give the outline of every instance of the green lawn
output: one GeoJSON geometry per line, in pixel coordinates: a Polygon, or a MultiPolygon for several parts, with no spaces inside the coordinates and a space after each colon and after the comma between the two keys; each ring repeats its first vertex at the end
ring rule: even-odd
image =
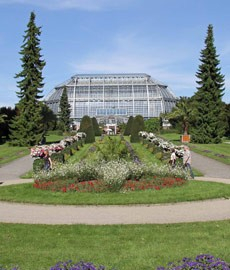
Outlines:
{"type": "MultiPolygon", "coordinates": [[[[162,265],[166,266],[168,262],[175,262],[185,257],[194,257],[199,254],[211,254],[230,263],[230,254],[229,250],[230,242],[230,220],[224,221],[155,225],[115,225],[107,226],[71,225],[29,225],[0,223],[0,264],[9,267],[17,265],[23,270],[47,270],[57,262],[71,259],[76,262],[81,260],[90,261],[98,265],[105,265],[108,270],[114,268],[118,270],[152,270],[162,265]]],[[[200,200],[223,197],[230,198],[230,185],[210,182],[203,182],[192,180],[185,186],[157,191],[151,190],[122,193],[105,193],[101,194],[91,193],[64,193],[44,191],[34,189],[31,184],[0,186],[0,200],[52,204],[93,205],[124,204],[151,204],[200,200]]],[[[149,152],[146,157],[143,153],[147,150],[138,144],[134,144],[135,151],[140,153],[141,158],[154,162],[154,156],[149,152]]],[[[71,161],[75,162],[80,160],[87,155],[88,144],[84,146],[71,161]]],[[[14,151],[8,148],[9,155],[15,156],[14,151]]]]}
{"type": "Polygon", "coordinates": [[[47,270],[59,261],[66,261],[71,259],[75,262],[82,260],[92,262],[97,265],[103,264],[107,269],[126,270],[152,270],[162,265],[166,266],[168,262],[175,262],[185,257],[194,257],[199,254],[211,254],[216,257],[219,257],[228,262],[230,261],[230,254],[229,250],[230,244],[230,221],[206,222],[177,224],[155,225],[112,225],[108,226],[72,225],[65,226],[61,225],[33,225],[11,224],[0,224],[0,256],[1,264],[6,265],[16,265],[20,266],[20,270],[47,270]]]}
{"type": "MultiPolygon", "coordinates": [[[[228,165],[230,165],[230,145],[229,141],[224,140],[222,143],[218,144],[197,144],[189,143],[189,145],[192,151],[219,161],[228,165]]],[[[165,134],[159,135],[163,138],[174,143],[176,145],[181,145],[180,139],[180,135],[175,133],[167,133],[169,134],[165,134]]]]}
{"type": "Polygon", "coordinates": [[[7,143],[0,145],[0,165],[8,163],[14,160],[27,155],[30,154],[30,148],[26,147],[23,147],[9,146],[9,144],[7,143]]]}
{"type": "Polygon", "coordinates": [[[33,188],[31,184],[26,184],[6,186],[0,187],[0,200],[5,201],[28,203],[56,204],[75,205],[118,205],[141,204],[175,203],[178,202],[202,200],[218,198],[230,198],[230,185],[219,183],[191,180],[189,180],[187,184],[181,187],[167,188],[160,190],[155,190],[135,191],[123,193],[82,193],[72,192],[68,193],[45,191],[33,188]]]}
{"type": "Polygon", "coordinates": [[[46,136],[46,142],[49,143],[60,142],[64,137],[63,135],[59,135],[54,133],[54,134],[51,132],[49,132],[46,136]]]}
{"type": "MultiPolygon", "coordinates": [[[[31,147],[26,147],[10,146],[9,143],[5,143],[0,145],[0,165],[8,163],[14,160],[27,155],[31,153],[30,152],[31,147]]],[[[49,134],[49,132],[46,137],[47,144],[48,143],[59,142],[63,137],[62,135],[52,134],[53,133],[49,134]]]]}

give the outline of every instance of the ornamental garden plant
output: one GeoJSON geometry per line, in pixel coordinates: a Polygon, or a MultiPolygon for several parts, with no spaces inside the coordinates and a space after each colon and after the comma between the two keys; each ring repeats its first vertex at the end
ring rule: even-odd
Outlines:
{"type": "Polygon", "coordinates": [[[87,155],[84,159],[79,162],[71,162],[71,160],[57,166],[52,170],[48,172],[42,170],[35,173],[34,176],[35,181],[34,186],[36,188],[53,191],[72,192],[124,192],[136,190],[154,189],[157,190],[164,188],[179,186],[186,184],[188,177],[187,173],[182,168],[178,167],[172,170],[171,167],[166,164],[158,165],[153,163],[149,164],[142,163],[132,148],[131,144],[121,137],[111,137],[105,136],[91,146],[87,155]]]}
{"type": "MultiPolygon", "coordinates": [[[[217,258],[210,254],[199,254],[201,255],[197,255],[194,259],[185,257],[182,260],[175,263],[173,262],[168,263],[168,266],[164,267],[164,266],[157,267],[157,269],[155,270],[196,270],[200,269],[205,270],[229,270],[230,268],[230,263],[225,261],[220,258],[217,258]]],[[[46,270],[54,270],[120,270],[118,269],[113,269],[106,267],[102,265],[96,266],[94,263],[90,262],[78,261],[80,262],[74,262],[71,260],[67,260],[69,261],[62,262],[58,262],[53,266],[52,266],[46,270]]],[[[9,268],[5,268],[0,265],[0,270],[10,270],[9,268]]],[[[11,270],[23,270],[17,267],[13,267],[15,268],[11,268],[11,270]]]]}

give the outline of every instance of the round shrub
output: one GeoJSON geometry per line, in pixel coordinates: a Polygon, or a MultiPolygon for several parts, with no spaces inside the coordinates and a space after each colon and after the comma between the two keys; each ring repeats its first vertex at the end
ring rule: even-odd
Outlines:
{"type": "Polygon", "coordinates": [[[44,167],[44,160],[40,158],[39,159],[35,159],[33,163],[33,172],[35,173],[42,170],[44,167]]]}

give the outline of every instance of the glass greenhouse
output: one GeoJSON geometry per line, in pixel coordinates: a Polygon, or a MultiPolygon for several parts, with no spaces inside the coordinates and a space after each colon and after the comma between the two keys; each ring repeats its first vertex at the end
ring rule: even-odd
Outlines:
{"type": "Polygon", "coordinates": [[[130,115],[131,116],[141,115],[146,119],[153,117],[157,117],[162,113],[170,112],[175,105],[177,99],[168,87],[168,86],[154,79],[149,75],[142,73],[136,73],[134,74],[77,74],[73,76],[65,82],[55,87],[48,95],[45,99],[46,104],[57,114],[59,110],[59,104],[63,89],[66,86],[69,104],[71,105],[71,117],[75,123],[79,122],[84,115],[87,115],[91,117],[96,117],[98,121],[106,123],[110,121],[116,119],[116,122],[126,122],[130,115]]]}

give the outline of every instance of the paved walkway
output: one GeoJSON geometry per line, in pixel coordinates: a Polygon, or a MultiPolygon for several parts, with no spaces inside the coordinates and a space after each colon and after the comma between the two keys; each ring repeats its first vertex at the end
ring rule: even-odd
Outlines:
{"type": "Polygon", "coordinates": [[[79,224],[100,225],[123,224],[164,224],[173,223],[194,222],[203,221],[226,220],[230,220],[230,200],[224,199],[218,199],[216,200],[212,200],[196,202],[189,202],[172,204],[156,205],[115,206],[64,206],[42,205],[35,205],[1,202],[0,203],[0,222],[11,223],[42,224],[79,224]]]}
{"type": "MultiPolygon", "coordinates": [[[[37,205],[14,203],[0,202],[0,222],[13,223],[44,224],[93,224],[97,225],[102,224],[159,224],[203,221],[226,220],[230,220],[230,199],[218,199],[195,202],[188,202],[172,204],[152,205],[118,206],[65,206],[43,205],[37,205]]],[[[230,166],[222,164],[216,161],[210,160],[194,153],[193,153],[193,166],[202,171],[205,176],[196,178],[194,180],[222,182],[230,185],[230,166]]],[[[32,179],[18,179],[20,175],[32,169],[32,164],[33,160],[29,155],[0,168],[0,188],[5,185],[32,182],[32,179]]]]}
{"type": "Polygon", "coordinates": [[[0,168],[0,182],[6,183],[9,181],[12,183],[16,183],[20,182],[20,176],[31,170],[32,170],[33,162],[34,161],[29,154],[27,156],[17,159],[7,164],[1,165],[0,168]]]}
{"type": "Polygon", "coordinates": [[[205,177],[215,178],[228,179],[230,180],[230,166],[219,162],[213,159],[206,157],[203,156],[196,153],[192,152],[192,166],[201,172],[202,172],[205,177]]]}

